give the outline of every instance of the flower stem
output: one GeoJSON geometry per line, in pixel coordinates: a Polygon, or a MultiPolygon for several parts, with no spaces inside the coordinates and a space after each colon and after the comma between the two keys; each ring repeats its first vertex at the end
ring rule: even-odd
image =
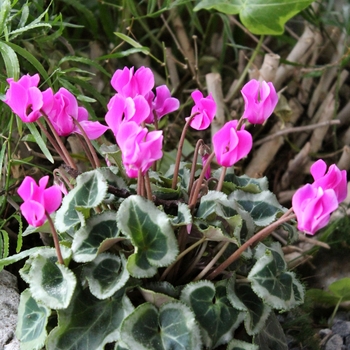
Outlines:
{"type": "Polygon", "coordinates": [[[182,153],[183,146],[185,139],[186,132],[192,120],[199,112],[196,112],[189,117],[183,129],[180,140],[179,142],[177,155],[175,163],[174,172],[172,182],[172,189],[174,189],[176,188],[177,180],[180,164],[182,153]]]}
{"type": "Polygon", "coordinates": [[[147,199],[151,201],[153,200],[152,195],[152,193],[150,181],[148,171],[144,174],[144,182],[146,190],[147,198],[147,199]]]}
{"type": "Polygon", "coordinates": [[[81,133],[87,145],[95,163],[94,166],[95,169],[100,167],[100,162],[96,152],[92,144],[85,131],[78,121],[74,118],[72,118],[75,125],[77,126],[81,133]]]}
{"type": "Polygon", "coordinates": [[[55,246],[58,263],[63,264],[64,264],[64,261],[61,252],[59,242],[58,235],[53,223],[52,219],[48,213],[46,211],[46,216],[48,220],[51,230],[54,242],[54,246],[55,246]]]}
{"type": "Polygon", "coordinates": [[[185,250],[179,254],[174,262],[169,266],[165,270],[160,278],[160,281],[164,280],[164,279],[168,274],[174,265],[179,261],[187,254],[195,248],[201,244],[206,240],[206,237],[204,237],[202,238],[190,246],[185,250]]]}
{"type": "Polygon", "coordinates": [[[270,225],[264,228],[253,236],[236,250],[231,256],[214,270],[207,278],[207,279],[211,280],[215,278],[219,274],[231,264],[238,259],[245,250],[253,244],[262,240],[269,236],[277,227],[286,222],[295,218],[295,214],[288,215],[291,209],[276,221],[270,225]]]}
{"type": "Polygon", "coordinates": [[[202,183],[205,177],[206,170],[207,170],[210,165],[211,162],[215,155],[214,151],[213,153],[210,154],[206,163],[203,168],[201,173],[197,181],[197,183],[189,200],[189,208],[192,209],[195,207],[201,186],[202,183]]]}
{"type": "Polygon", "coordinates": [[[196,281],[200,279],[206,275],[206,274],[223,254],[227,248],[230,242],[225,242],[225,243],[221,248],[219,251],[206,267],[195,277],[193,281],[196,281]]]}
{"type": "Polygon", "coordinates": [[[216,191],[221,191],[223,184],[227,169],[227,167],[222,166],[222,169],[218,184],[217,183],[216,191]]]}
{"type": "Polygon", "coordinates": [[[64,156],[63,160],[72,168],[76,170],[77,170],[77,167],[67,149],[63,143],[61,139],[51,122],[49,118],[43,112],[42,115],[44,119],[49,126],[57,142],[58,146],[64,154],[64,156]]]}
{"type": "Polygon", "coordinates": [[[191,193],[192,188],[196,169],[198,154],[200,146],[204,144],[203,140],[201,139],[199,139],[196,144],[195,151],[194,149],[194,154],[192,162],[191,170],[190,174],[190,178],[188,188],[188,193],[191,193]]]}

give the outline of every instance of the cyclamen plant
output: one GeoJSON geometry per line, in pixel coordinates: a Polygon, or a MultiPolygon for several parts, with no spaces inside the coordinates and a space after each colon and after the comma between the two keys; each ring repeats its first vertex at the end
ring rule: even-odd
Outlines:
{"type": "Polygon", "coordinates": [[[164,175],[157,171],[157,162],[162,159],[163,131],[158,129],[158,119],[179,108],[179,101],[172,97],[166,86],[158,86],[153,94],[154,78],[150,69],[142,67],[135,71],[126,67],[115,72],[111,82],[116,94],[110,99],[105,120],[109,127],[88,120],[87,111],[78,105],[74,95],[62,88],[55,94],[51,89],[41,92],[38,87],[39,75],[24,76],[17,82],[10,78],[5,101],[25,123],[36,122],[66,164],[55,171],[57,184],[47,188],[49,177],[45,176],[37,182],[27,176],[17,190],[24,202],[19,209],[30,225],[24,234],[36,232],[52,232],[55,247],[36,247],[1,260],[0,267],[28,258],[19,273],[29,286],[21,295],[16,336],[21,340],[21,349],[87,349],[103,349],[106,343],[114,343],[114,350],[137,349],[213,349],[220,346],[227,349],[258,349],[262,343],[276,349],[276,343],[283,343],[283,333],[272,310],[288,310],[304,302],[304,287],[287,268],[280,243],[263,240],[279,227],[285,229],[291,241],[296,236],[295,220],[299,230],[312,235],[328,223],[331,214],[347,196],[346,173],[332,164],[329,169],[323,160],[316,161],[310,170],[315,181],[297,190],[289,210],[281,206],[273,193],[269,191],[267,178],[256,179],[235,175],[231,167],[249,154],[253,143],[252,135],[245,128],[246,119],[252,124],[264,123],[274,110],[278,97],[272,83],[250,81],[241,89],[246,105],[242,119],[229,121],[213,137],[213,152],[201,139],[197,142],[192,163],[181,162],[182,147],[188,127],[203,130],[209,126],[216,114],[216,105],[211,95],[204,97],[200,90],[192,93],[194,105],[186,121],[180,141],[176,161],[164,175]],[[79,174],[74,161],[59,137],[74,133],[85,143],[92,170],[79,174]],[[97,149],[106,163],[103,167],[90,140],[102,135],[109,128],[115,136],[116,145],[97,149]],[[221,168],[211,171],[211,163],[214,157],[221,168]],[[50,130],[41,123],[42,117],[50,130]],[[203,163],[196,162],[199,154],[203,163]]]}

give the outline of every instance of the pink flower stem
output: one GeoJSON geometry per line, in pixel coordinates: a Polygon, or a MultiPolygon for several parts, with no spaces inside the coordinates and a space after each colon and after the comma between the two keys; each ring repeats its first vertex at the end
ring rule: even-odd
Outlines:
{"type": "Polygon", "coordinates": [[[76,134],[77,138],[85,153],[89,161],[92,166],[94,165],[94,160],[85,142],[84,143],[84,139],[81,134],[76,134]]]}
{"type": "Polygon", "coordinates": [[[46,216],[48,220],[51,230],[53,238],[56,251],[56,253],[59,265],[60,264],[64,264],[64,261],[61,252],[59,242],[58,235],[54,226],[54,224],[49,214],[46,211],[46,216]]]}
{"type": "Polygon", "coordinates": [[[253,236],[236,250],[233,254],[213,271],[210,275],[205,278],[211,280],[213,279],[230,265],[237,260],[246,249],[256,243],[263,240],[271,234],[276,228],[282,224],[295,218],[295,214],[288,215],[287,213],[290,213],[290,210],[287,212],[276,221],[268,226],[264,228],[253,236]]]}
{"type": "Polygon", "coordinates": [[[216,191],[221,191],[223,184],[227,169],[227,167],[222,166],[222,169],[218,184],[217,183],[216,191]]]}
{"type": "Polygon", "coordinates": [[[147,199],[151,201],[153,200],[152,195],[151,185],[149,177],[148,170],[144,175],[144,182],[146,190],[147,198],[147,199]]]}
{"type": "Polygon", "coordinates": [[[172,189],[175,189],[177,184],[177,180],[180,164],[182,153],[183,146],[185,138],[186,132],[192,120],[199,112],[196,112],[189,117],[183,129],[180,140],[179,142],[177,155],[175,163],[174,172],[172,182],[172,189]]]}
{"type": "Polygon", "coordinates": [[[143,177],[141,169],[139,169],[138,173],[137,190],[137,194],[143,197],[145,197],[145,192],[144,177],[143,177]]]}
{"type": "Polygon", "coordinates": [[[241,117],[238,122],[237,126],[236,130],[237,128],[237,131],[240,130],[246,119],[246,118],[241,117]]]}
{"type": "Polygon", "coordinates": [[[206,163],[203,168],[201,173],[197,181],[197,183],[189,200],[189,208],[192,209],[194,208],[197,202],[198,196],[200,191],[201,185],[205,177],[205,175],[206,171],[210,165],[211,162],[215,155],[215,154],[213,151],[208,158],[206,163]]]}
{"type": "Polygon", "coordinates": [[[199,150],[200,146],[204,144],[203,140],[201,139],[199,139],[196,144],[196,146],[194,152],[191,169],[190,176],[190,178],[188,188],[188,193],[191,193],[192,188],[194,180],[196,168],[198,155],[199,150]]]}
{"type": "Polygon", "coordinates": [[[52,133],[54,136],[57,142],[58,146],[64,154],[64,156],[63,160],[73,169],[77,170],[77,167],[67,149],[63,143],[60,137],[56,131],[49,118],[43,113],[42,114],[42,115],[45,121],[50,128],[52,133]]]}
{"type": "Polygon", "coordinates": [[[89,149],[91,155],[92,155],[94,162],[93,166],[95,169],[100,167],[100,162],[96,152],[92,144],[85,131],[80,124],[75,118],[72,118],[74,123],[79,129],[89,149]]]}
{"type": "Polygon", "coordinates": [[[43,132],[44,133],[51,144],[55,149],[61,158],[65,163],[69,164],[69,163],[64,152],[55,140],[51,135],[46,129],[40,121],[41,120],[37,120],[36,122],[39,127],[43,132]]]}

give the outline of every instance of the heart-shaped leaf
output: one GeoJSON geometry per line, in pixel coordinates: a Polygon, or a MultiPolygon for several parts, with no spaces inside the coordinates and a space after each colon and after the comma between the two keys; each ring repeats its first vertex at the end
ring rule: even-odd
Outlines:
{"type": "Polygon", "coordinates": [[[31,266],[28,274],[28,278],[30,285],[30,290],[34,299],[41,302],[52,309],[61,309],[67,307],[73,294],[76,284],[76,278],[73,272],[66,267],[65,265],[57,263],[57,260],[56,256],[45,256],[37,254],[31,262],[31,266]]]}
{"type": "Polygon", "coordinates": [[[135,253],[128,257],[127,268],[130,274],[134,277],[151,277],[157,273],[157,267],[164,267],[170,265],[175,259],[178,253],[178,248],[177,243],[170,220],[167,215],[156,207],[153,202],[149,201],[138,195],[133,195],[124,200],[120,206],[117,215],[118,225],[124,234],[128,236],[135,248],[135,253]]]}
{"type": "Polygon", "coordinates": [[[115,295],[104,300],[100,300],[91,295],[88,289],[82,289],[77,286],[77,289],[68,308],[58,311],[58,326],[52,330],[48,337],[46,345],[46,350],[67,350],[86,349],[103,350],[106,343],[120,340],[120,326],[125,317],[133,311],[133,307],[129,299],[124,295],[115,295]]]}
{"type": "Polygon", "coordinates": [[[134,312],[125,319],[121,328],[121,339],[127,344],[130,349],[145,350],[200,350],[202,347],[199,330],[192,312],[187,306],[180,302],[176,301],[163,304],[159,309],[151,303],[144,303],[134,310],[134,312]]]}
{"type": "Polygon", "coordinates": [[[269,248],[260,242],[255,252],[256,263],[251,270],[247,278],[251,281],[252,288],[257,295],[264,300],[267,304],[276,309],[282,309],[287,310],[303,302],[304,296],[304,289],[300,282],[295,277],[294,273],[285,271],[287,268],[283,253],[279,243],[275,242],[269,248]]]}
{"type": "Polygon", "coordinates": [[[271,308],[266,304],[254,293],[249,284],[245,283],[235,283],[235,279],[231,278],[227,286],[227,296],[233,307],[237,309],[245,312],[245,316],[244,321],[246,331],[250,335],[254,335],[260,332],[262,328],[263,328],[271,310],[271,308]]]}
{"type": "Polygon", "coordinates": [[[83,275],[88,281],[90,290],[93,295],[100,299],[105,299],[112,296],[117,291],[123,287],[129,278],[129,274],[126,268],[126,263],[125,259],[121,254],[121,257],[107,253],[103,253],[91,262],[85,265],[83,269],[83,275]]]}
{"type": "Polygon", "coordinates": [[[86,226],[83,226],[75,233],[72,245],[73,255],[73,259],[77,262],[88,262],[93,260],[101,250],[101,246],[107,244],[108,242],[115,243],[118,239],[119,233],[119,229],[117,225],[116,212],[110,211],[106,211],[101,214],[93,216],[86,220],[86,226]]]}
{"type": "Polygon", "coordinates": [[[77,209],[81,208],[86,209],[92,208],[97,206],[102,202],[106,195],[108,186],[104,176],[97,170],[91,170],[93,171],[86,172],[78,176],[76,180],[77,182],[76,187],[67,194],[63,199],[61,208],[56,212],[55,225],[58,231],[63,232],[67,231],[69,228],[78,224],[85,225],[85,219],[82,213],[77,209]]]}
{"type": "Polygon", "coordinates": [[[254,221],[256,225],[260,227],[264,227],[270,224],[275,221],[277,214],[283,213],[283,207],[279,203],[276,197],[272,192],[268,191],[263,191],[257,194],[249,193],[245,192],[241,190],[236,190],[227,198],[233,199],[246,211],[250,214],[254,221]]]}
{"type": "Polygon", "coordinates": [[[194,10],[197,11],[201,9],[215,9],[226,14],[239,14],[241,20],[245,27],[253,33],[255,34],[276,35],[282,34],[284,30],[284,24],[288,20],[311,4],[312,0],[239,0],[202,0],[195,6],[194,10]]]}
{"type": "Polygon", "coordinates": [[[259,350],[259,347],[256,345],[248,343],[244,341],[233,339],[228,345],[227,349],[225,350],[259,350]]]}
{"type": "Polygon", "coordinates": [[[21,293],[18,311],[19,316],[16,331],[16,336],[21,341],[21,350],[41,350],[44,345],[47,335],[46,327],[51,310],[43,304],[35,300],[32,296],[29,289],[27,289],[21,293]]]}
{"type": "Polygon", "coordinates": [[[233,333],[243,319],[244,315],[239,311],[237,309],[233,308],[226,295],[226,281],[221,281],[215,285],[209,281],[204,280],[186,285],[181,294],[181,300],[191,307],[201,328],[201,332],[203,337],[203,341],[206,347],[210,348],[214,348],[221,344],[227,343],[233,339],[233,333]]]}

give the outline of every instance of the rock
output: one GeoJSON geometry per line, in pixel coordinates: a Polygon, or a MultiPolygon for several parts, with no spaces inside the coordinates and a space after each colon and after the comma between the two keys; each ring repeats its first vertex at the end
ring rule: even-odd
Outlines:
{"type": "Polygon", "coordinates": [[[327,342],[325,348],[325,350],[342,350],[343,348],[343,340],[341,336],[337,334],[334,334],[327,342]]]}
{"type": "Polygon", "coordinates": [[[333,324],[332,329],[333,333],[339,334],[341,337],[345,337],[349,335],[350,335],[350,322],[348,321],[339,321],[333,324]]]}
{"type": "Polygon", "coordinates": [[[20,298],[17,287],[17,281],[16,277],[7,271],[3,269],[0,273],[0,349],[7,350],[19,350],[20,348],[19,343],[15,336],[15,333],[17,321],[17,314],[19,302],[19,298],[20,298]]]}

